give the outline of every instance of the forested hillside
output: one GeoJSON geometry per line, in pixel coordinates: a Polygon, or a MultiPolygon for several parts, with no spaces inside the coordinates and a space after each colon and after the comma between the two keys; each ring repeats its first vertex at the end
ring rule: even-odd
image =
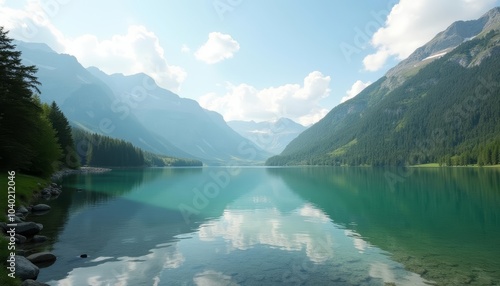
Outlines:
{"type": "Polygon", "coordinates": [[[281,155],[270,158],[266,164],[271,165],[321,164],[330,165],[410,165],[437,162],[447,165],[459,165],[476,164],[483,165],[498,164],[500,160],[500,36],[499,30],[493,30],[461,45],[442,57],[416,71],[397,87],[391,90],[387,86],[386,77],[382,78],[353,99],[335,108],[322,120],[304,132],[285,149],[281,155]]]}
{"type": "Polygon", "coordinates": [[[126,141],[89,133],[79,130],[72,131],[68,120],[55,102],[50,104],[40,102],[40,83],[36,77],[37,67],[22,64],[21,55],[4,29],[0,26],[0,169],[17,171],[43,177],[48,177],[54,172],[62,168],[79,168],[81,164],[92,166],[125,167],[160,166],[202,166],[199,160],[181,159],[146,152],[126,141]]]}
{"type": "Polygon", "coordinates": [[[83,165],[106,167],[134,167],[155,166],[159,167],[166,166],[202,166],[201,162],[197,160],[186,159],[182,159],[159,155],[147,152],[133,145],[129,142],[123,140],[88,132],[76,128],[72,131],[75,143],[75,148],[78,153],[79,159],[83,165]]]}
{"type": "Polygon", "coordinates": [[[45,177],[62,167],[78,168],[80,162],[74,161],[69,165],[66,160],[66,155],[70,152],[66,147],[73,145],[71,139],[68,122],[55,103],[50,106],[46,104],[42,104],[38,96],[40,84],[35,76],[37,69],[33,66],[26,66],[21,63],[21,53],[15,49],[11,39],[7,36],[7,32],[0,26],[0,170],[18,171],[39,176],[45,177]]]}

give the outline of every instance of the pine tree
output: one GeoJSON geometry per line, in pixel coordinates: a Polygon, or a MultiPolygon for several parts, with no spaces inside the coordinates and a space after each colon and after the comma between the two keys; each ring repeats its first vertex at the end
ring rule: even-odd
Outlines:
{"type": "Polygon", "coordinates": [[[8,169],[17,170],[30,168],[37,153],[36,147],[38,143],[39,135],[40,131],[39,126],[40,117],[42,113],[41,107],[36,102],[33,93],[39,91],[38,87],[39,83],[35,75],[37,70],[35,66],[26,66],[21,63],[21,52],[17,51],[12,43],[12,39],[7,36],[7,32],[0,26],[0,169],[8,169]]]}
{"type": "Polygon", "coordinates": [[[64,166],[75,169],[79,167],[79,162],[74,146],[74,141],[72,136],[72,132],[71,128],[67,119],[63,113],[59,108],[55,102],[53,101],[49,109],[48,118],[52,124],[57,133],[57,140],[63,152],[61,162],[64,166]]]}

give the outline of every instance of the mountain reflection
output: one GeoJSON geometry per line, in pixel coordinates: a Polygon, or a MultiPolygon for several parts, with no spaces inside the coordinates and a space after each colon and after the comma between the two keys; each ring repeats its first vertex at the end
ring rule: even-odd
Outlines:
{"type": "MultiPolygon", "coordinates": [[[[397,174],[402,171],[394,169],[309,167],[309,168],[268,169],[268,173],[282,179],[293,192],[321,209],[336,223],[346,227],[362,235],[367,242],[390,253],[393,258],[424,277],[439,283],[474,284],[493,283],[500,280],[500,272],[498,238],[500,234],[500,172],[496,169],[452,168],[420,169],[409,170],[409,175],[399,179],[392,189],[386,174],[397,174]],[[475,281],[477,277],[484,279],[475,281]]],[[[357,241],[359,248],[363,250],[365,242],[357,241]]]]}
{"type": "MultiPolygon", "coordinates": [[[[467,204],[457,204],[450,190],[436,191],[439,186],[427,185],[439,179],[432,175],[416,173],[394,191],[387,187],[383,172],[371,169],[313,168],[244,168],[230,177],[227,183],[186,221],[178,206],[191,204],[198,193],[192,190],[203,190],[223,168],[203,168],[196,171],[175,171],[161,172],[157,175],[143,174],[144,180],[125,193],[121,193],[108,200],[89,205],[82,202],[80,208],[71,210],[66,224],[52,248],[59,258],[53,266],[41,272],[40,278],[52,285],[264,285],[280,284],[311,285],[382,285],[387,282],[402,285],[424,285],[434,280],[434,271],[429,265],[428,252],[441,261],[440,269],[447,269],[448,250],[440,243],[442,238],[450,239],[451,245],[462,242],[464,238],[453,239],[443,235],[445,231],[432,232],[441,224],[449,221],[448,214],[438,218],[436,208],[440,208],[458,217],[467,204]],[[89,254],[89,260],[83,260],[77,257],[83,250],[89,254]],[[422,211],[422,199],[430,204],[422,211]],[[408,184],[424,189],[409,189],[408,184]],[[440,201],[443,195],[449,202],[440,201]],[[452,206],[459,206],[454,214],[452,206]]],[[[495,197],[484,191],[479,194],[469,193],[469,201],[476,197],[489,196],[489,203],[480,199],[476,202],[483,206],[496,203],[495,197]]],[[[494,230],[494,215],[483,221],[479,227],[486,231],[494,230]]],[[[89,188],[100,191],[104,187],[95,181],[89,188]]],[[[455,232],[455,226],[450,226],[451,232],[455,232]]],[[[483,238],[487,245],[492,242],[483,238]]]]}

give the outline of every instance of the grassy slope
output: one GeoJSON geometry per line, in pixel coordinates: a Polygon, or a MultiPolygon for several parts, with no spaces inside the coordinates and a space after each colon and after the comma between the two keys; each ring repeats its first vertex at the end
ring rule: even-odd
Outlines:
{"type": "MultiPolygon", "coordinates": [[[[41,190],[49,181],[41,178],[20,174],[16,174],[14,181],[15,181],[16,207],[22,205],[29,205],[33,198],[33,194],[41,190]]],[[[7,247],[8,243],[6,239],[0,239],[0,256],[2,267],[0,267],[0,285],[4,286],[14,285],[21,285],[21,281],[18,279],[13,279],[7,276],[8,273],[6,267],[2,266],[6,263],[6,260],[10,252],[7,247]]],[[[8,185],[7,172],[0,175],[0,188],[1,192],[0,203],[0,209],[2,213],[0,217],[0,221],[6,222],[5,214],[7,213],[7,187],[8,185]]]]}

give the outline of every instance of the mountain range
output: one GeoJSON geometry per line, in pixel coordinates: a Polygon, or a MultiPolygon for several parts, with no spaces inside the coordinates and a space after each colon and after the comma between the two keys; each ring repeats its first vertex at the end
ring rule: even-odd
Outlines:
{"type": "Polygon", "coordinates": [[[500,8],[496,7],[477,20],[455,22],[449,28],[435,36],[431,41],[420,48],[355,97],[333,108],[325,117],[302,133],[287,146],[282,153],[267,160],[267,165],[289,165],[316,164],[339,165],[408,165],[436,162],[447,165],[496,164],[500,162],[500,72],[500,8]]]}
{"type": "Polygon", "coordinates": [[[244,137],[250,139],[255,145],[272,154],[278,154],[282,152],[286,146],[302,132],[307,128],[299,124],[288,118],[280,118],[274,121],[264,121],[260,122],[250,121],[229,121],[227,122],[230,127],[244,137]]]}
{"type": "Polygon", "coordinates": [[[234,121],[226,123],[220,114],[202,108],[196,101],[182,97],[157,85],[152,78],[145,74],[126,75],[120,74],[107,74],[95,67],[85,68],[71,55],[57,53],[44,44],[15,42],[25,63],[38,67],[37,77],[40,82],[41,100],[48,103],[55,101],[73,125],[89,131],[128,141],[144,150],[163,155],[200,160],[209,165],[230,164],[259,164],[267,160],[266,165],[301,165],[305,164],[350,165],[409,165],[436,162],[447,165],[492,164],[500,163],[500,14],[498,6],[476,20],[455,22],[356,96],[332,109],[324,118],[307,129],[289,119],[283,118],[273,122],[234,121]]]}
{"type": "Polygon", "coordinates": [[[71,55],[57,53],[44,44],[15,41],[18,50],[22,52],[23,63],[38,67],[37,77],[41,83],[40,90],[42,103],[56,101],[72,125],[100,134],[129,141],[136,146],[148,151],[164,155],[202,160],[205,164],[213,165],[230,163],[235,164],[253,164],[263,161],[271,155],[240,135],[228,126],[220,114],[204,109],[194,100],[183,98],[157,85],[152,78],[144,74],[127,75],[119,74],[108,75],[94,67],[85,68],[71,55]]]}

